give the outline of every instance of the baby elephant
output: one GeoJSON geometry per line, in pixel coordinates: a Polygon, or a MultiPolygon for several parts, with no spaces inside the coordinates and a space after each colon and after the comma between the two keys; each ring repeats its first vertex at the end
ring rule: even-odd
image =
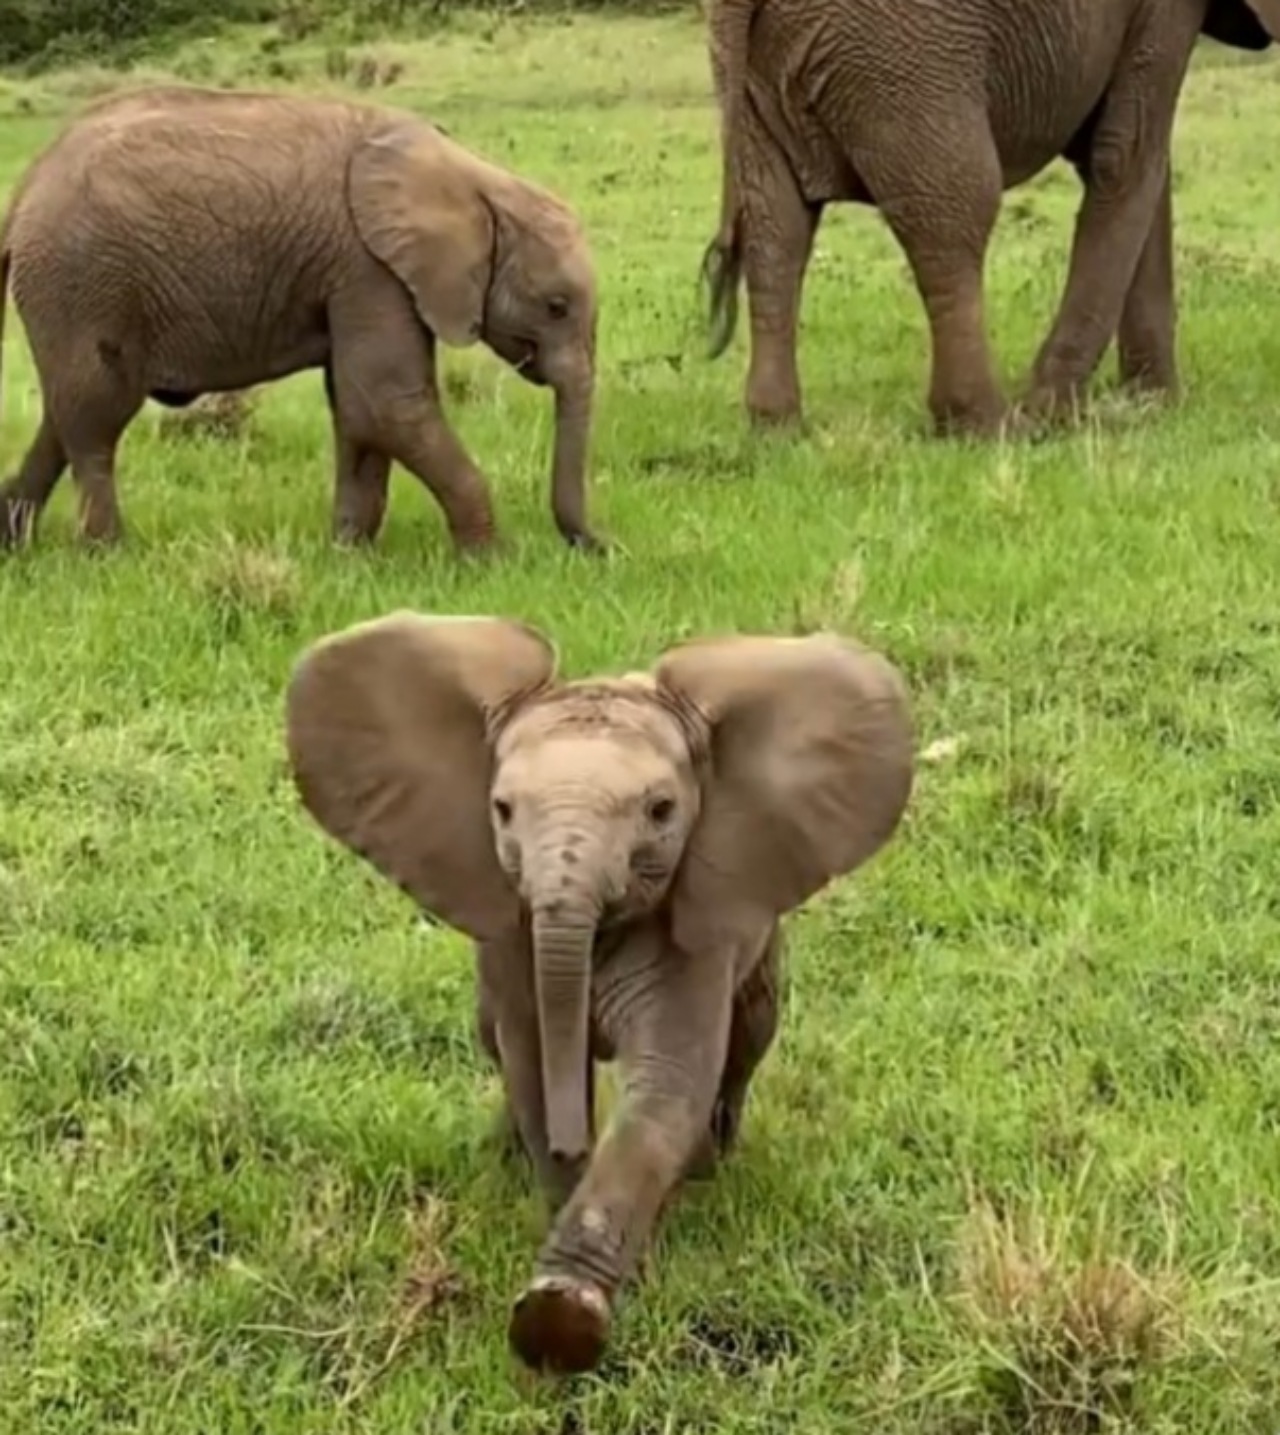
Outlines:
{"type": "Polygon", "coordinates": [[[340,542],[372,541],[383,524],[391,460],[400,462],[435,494],[458,548],[479,550],[493,541],[495,524],[487,484],[441,415],[436,340],[465,347],[480,339],[528,380],[551,388],[557,401],[552,505],[560,534],[574,546],[597,549],[585,516],[585,473],[593,396],[597,317],[595,278],[587,241],[573,213],[551,194],[466,151],[437,128],[407,113],[344,101],[167,86],[142,89],[93,105],[58,137],[21,178],[0,234],[0,332],[7,279],[30,339],[44,403],[40,427],[15,479],[0,491],[0,546],[27,539],[68,463],[79,489],[81,531],[90,541],[113,542],[122,532],[113,475],[118,441],[147,398],[181,409],[207,392],[242,389],[307,369],[322,369],[332,418],[336,463],[333,531],[340,542]]]}
{"type": "Polygon", "coordinates": [[[914,743],[904,684],[886,660],[839,636],[703,638],[668,650],[650,673],[563,682],[551,642],[526,624],[489,617],[430,618],[400,612],[324,639],[303,655],[287,691],[287,748],[303,805],[324,829],[477,944],[480,1031],[503,1076],[509,1118],[557,1212],[531,1283],[512,1313],[510,1339],[531,1367],[581,1371],[597,1363],[607,1340],[612,1303],[681,1177],[732,1145],[750,1078],[776,1032],[780,916],[871,857],[895,832],[912,788],[914,743]],[[624,1096],[597,1146],[594,1142],[592,1058],[619,1060],[624,1096]]]}

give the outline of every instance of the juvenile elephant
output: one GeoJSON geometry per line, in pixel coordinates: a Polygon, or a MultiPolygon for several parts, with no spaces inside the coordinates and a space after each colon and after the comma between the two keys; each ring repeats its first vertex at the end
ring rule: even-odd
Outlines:
{"type": "Polygon", "coordinates": [[[1198,34],[1246,49],[1265,49],[1280,33],[1280,0],[757,0],[707,0],[711,64],[723,127],[721,225],[703,260],[711,298],[711,355],[723,353],[734,332],[739,277],[745,272],[751,333],[746,405],[753,418],[768,422],[795,420],[802,410],[795,344],[802,283],[824,205],[844,200],[876,205],[907,256],[927,314],[933,350],[929,406],[938,431],[994,432],[1006,415],[986,336],[983,289],[985,254],[1004,190],[1028,180],[1060,155],[1076,167],[1084,186],[1061,305],[1032,369],[1025,411],[1046,416],[1073,408],[1117,331],[1121,380],[1156,391],[1176,388],[1169,149],[1176,103],[1198,34]]]}
{"type": "Polygon", "coordinates": [[[68,462],[79,489],[81,530],[88,540],[114,542],[122,532],[114,476],[117,442],[146,399],[181,408],[205,393],[246,388],[302,370],[322,368],[336,448],[334,535],[342,543],[374,540],[384,518],[391,460],[399,461],[435,494],[459,549],[481,549],[495,537],[488,486],[442,416],[436,369],[436,340],[463,347],[480,339],[532,383],[551,386],[557,403],[551,503],[560,533],[573,546],[597,548],[585,516],[585,475],[593,398],[597,316],[596,289],[588,243],[572,212],[551,194],[470,153],[437,128],[405,112],[336,100],[163,85],[114,97],[88,108],[31,166],[18,185],[0,236],[0,331],[8,277],[34,353],[43,399],[42,422],[16,478],[0,491],[0,545],[28,538],[68,462]]]}
{"type": "Polygon", "coordinates": [[[895,832],[913,784],[913,736],[904,685],[886,660],[838,636],[704,638],[667,651],[650,673],[562,682],[550,642],[526,624],[486,617],[428,618],[399,612],[319,641],[301,660],[287,690],[287,748],[302,803],[321,826],[477,944],[480,1030],[503,1075],[508,1113],[557,1214],[510,1324],[511,1345],[533,1368],[588,1369],[604,1351],[613,1301],[680,1178],[733,1144],[751,1075],[772,1041],[777,1021],[779,919],[837,876],[865,863],[895,832]],[[618,1059],[625,1095],[598,1147],[594,1143],[591,1061],[618,1059]]]}

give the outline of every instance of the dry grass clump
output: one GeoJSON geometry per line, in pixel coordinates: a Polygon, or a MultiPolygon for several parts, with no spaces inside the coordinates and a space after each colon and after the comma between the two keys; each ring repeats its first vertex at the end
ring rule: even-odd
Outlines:
{"type": "Polygon", "coordinates": [[[962,1241],[959,1266],[960,1306],[982,1345],[985,1390],[1008,1429],[1031,1435],[1087,1435],[1130,1411],[1135,1389],[1143,1373],[1162,1361],[1179,1345],[1183,1329],[1181,1293],[1172,1272],[1144,1275],[1131,1262],[1107,1252],[1098,1228],[1083,1243],[1074,1242],[1070,1221],[1051,1223],[1036,1210],[1017,1217],[999,1214],[982,1202],[971,1213],[962,1241]]]}
{"type": "Polygon", "coordinates": [[[203,395],[188,407],[167,411],[160,422],[161,431],[171,437],[206,437],[221,441],[230,441],[243,437],[252,421],[258,395],[256,389],[244,389],[203,395]]]}

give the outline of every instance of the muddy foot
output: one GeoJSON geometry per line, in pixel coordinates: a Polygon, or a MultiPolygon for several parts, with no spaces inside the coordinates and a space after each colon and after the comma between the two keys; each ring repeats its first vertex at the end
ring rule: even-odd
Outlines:
{"type": "Polygon", "coordinates": [[[509,1325],[509,1344],[525,1365],[535,1370],[563,1374],[583,1373],[597,1366],[608,1340],[611,1322],[609,1303],[603,1292],[595,1285],[566,1276],[537,1276],[515,1303],[509,1325]]]}

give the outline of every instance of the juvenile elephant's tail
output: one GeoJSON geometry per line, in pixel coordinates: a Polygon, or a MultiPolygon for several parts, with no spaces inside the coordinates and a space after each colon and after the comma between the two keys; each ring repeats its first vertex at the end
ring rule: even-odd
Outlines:
{"type": "Polygon", "coordinates": [[[5,319],[10,266],[10,252],[8,238],[8,218],[0,228],[0,419],[3,414],[3,362],[5,331],[5,319]]]}
{"type": "Polygon", "coordinates": [[[711,0],[709,7],[710,55],[721,120],[722,184],[719,232],[705,249],[702,265],[702,278],[707,287],[709,307],[709,356],[714,360],[728,347],[736,327],[743,256],[736,148],[740,138],[744,107],[750,31],[758,0],[711,0]]]}

